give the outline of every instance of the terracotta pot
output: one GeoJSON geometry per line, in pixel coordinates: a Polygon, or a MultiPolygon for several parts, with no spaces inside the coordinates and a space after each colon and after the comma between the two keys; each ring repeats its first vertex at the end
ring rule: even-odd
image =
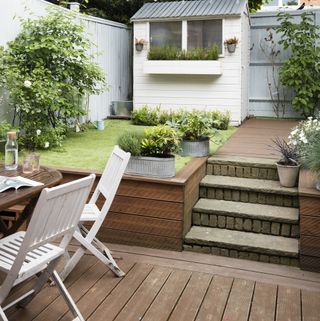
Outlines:
{"type": "Polygon", "coordinates": [[[280,185],[284,187],[293,187],[297,186],[298,176],[300,168],[300,165],[296,166],[292,166],[282,165],[277,163],[277,167],[279,179],[280,181],[280,185]]]}

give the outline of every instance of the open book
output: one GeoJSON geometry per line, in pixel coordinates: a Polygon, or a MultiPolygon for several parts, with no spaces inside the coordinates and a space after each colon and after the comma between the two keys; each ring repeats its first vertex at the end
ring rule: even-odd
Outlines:
{"type": "Polygon", "coordinates": [[[0,192],[6,191],[8,189],[13,188],[17,190],[18,188],[23,187],[31,187],[40,186],[44,184],[33,180],[25,178],[21,176],[11,177],[4,176],[0,176],[0,192]]]}

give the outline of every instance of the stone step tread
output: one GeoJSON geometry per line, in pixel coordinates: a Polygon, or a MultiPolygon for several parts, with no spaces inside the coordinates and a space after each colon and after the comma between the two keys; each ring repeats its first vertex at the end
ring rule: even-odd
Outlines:
{"type": "Polygon", "coordinates": [[[267,205],[229,201],[212,199],[200,198],[198,202],[194,205],[193,211],[196,212],[211,214],[238,217],[255,219],[268,221],[285,223],[298,224],[299,220],[299,211],[297,208],[285,207],[281,206],[267,205]]]}
{"type": "Polygon", "coordinates": [[[298,240],[296,239],[277,236],[260,234],[215,228],[205,227],[193,226],[187,234],[185,238],[185,243],[190,244],[206,245],[213,246],[240,249],[261,253],[292,257],[298,257],[298,240]]]}
{"type": "Polygon", "coordinates": [[[222,176],[210,175],[206,175],[200,183],[200,186],[207,187],[218,188],[233,189],[265,193],[286,195],[293,196],[298,196],[298,190],[295,186],[294,188],[282,187],[278,181],[268,180],[262,179],[242,178],[236,177],[222,176]]]}
{"type": "Polygon", "coordinates": [[[208,164],[230,165],[231,166],[253,167],[258,168],[276,169],[276,160],[274,159],[268,159],[258,158],[246,157],[219,155],[213,155],[207,160],[208,164]]]}

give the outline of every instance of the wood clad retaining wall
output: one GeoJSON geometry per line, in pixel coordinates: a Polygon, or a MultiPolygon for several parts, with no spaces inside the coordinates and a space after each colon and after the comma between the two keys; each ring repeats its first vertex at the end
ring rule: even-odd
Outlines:
{"type": "MultiPolygon", "coordinates": [[[[192,209],[199,197],[199,182],[204,177],[206,169],[206,157],[203,158],[193,158],[174,178],[166,179],[158,179],[146,177],[129,176],[125,175],[122,180],[107,218],[99,232],[99,239],[106,242],[133,245],[155,248],[182,251],[183,239],[185,235],[191,227],[191,215],[192,209]]],[[[63,182],[74,180],[87,175],[92,171],[59,168],[63,175],[63,182]]],[[[96,183],[101,176],[101,172],[97,172],[96,183]]],[[[99,200],[102,204],[103,199],[99,200]]]]}
{"type": "Polygon", "coordinates": [[[303,170],[300,172],[299,189],[300,215],[300,267],[305,270],[320,272],[320,193],[314,188],[315,182],[315,178],[309,171],[303,170]]]}

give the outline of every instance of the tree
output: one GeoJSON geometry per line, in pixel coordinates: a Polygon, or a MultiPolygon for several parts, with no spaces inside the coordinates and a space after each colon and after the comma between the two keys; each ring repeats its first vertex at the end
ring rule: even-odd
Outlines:
{"type": "MultiPolygon", "coordinates": [[[[81,11],[87,14],[103,18],[128,24],[130,22],[130,18],[142,7],[144,3],[151,2],[153,1],[151,0],[90,0],[78,0],[82,7],[81,11]]],[[[261,6],[270,0],[248,0],[250,12],[254,12],[258,10],[261,6]]],[[[63,0],[46,0],[52,3],[64,5],[65,1],[63,0]]],[[[165,2],[172,1],[174,0],[156,0],[159,2],[165,2]]]]}
{"type": "Polygon", "coordinates": [[[318,45],[320,38],[318,31],[320,26],[315,25],[312,19],[305,12],[301,16],[301,20],[298,25],[291,14],[286,13],[279,16],[280,26],[275,29],[281,36],[279,43],[283,45],[284,49],[288,49],[292,51],[292,56],[284,62],[280,70],[280,80],[282,84],[293,89],[294,93],[292,100],[292,109],[299,111],[305,116],[314,116],[319,107],[320,89],[320,48],[318,45]]]}
{"type": "Polygon", "coordinates": [[[21,21],[21,31],[14,40],[9,42],[7,49],[0,48],[0,84],[8,90],[10,100],[22,131],[22,142],[25,147],[33,149],[38,148],[59,146],[68,127],[74,124],[78,117],[86,114],[86,110],[80,103],[86,95],[99,93],[105,88],[105,80],[103,72],[97,64],[91,61],[91,56],[87,54],[91,44],[90,40],[86,38],[84,25],[72,22],[72,13],[65,14],[58,10],[54,10],[46,16],[33,20],[29,19],[21,21]]]}

